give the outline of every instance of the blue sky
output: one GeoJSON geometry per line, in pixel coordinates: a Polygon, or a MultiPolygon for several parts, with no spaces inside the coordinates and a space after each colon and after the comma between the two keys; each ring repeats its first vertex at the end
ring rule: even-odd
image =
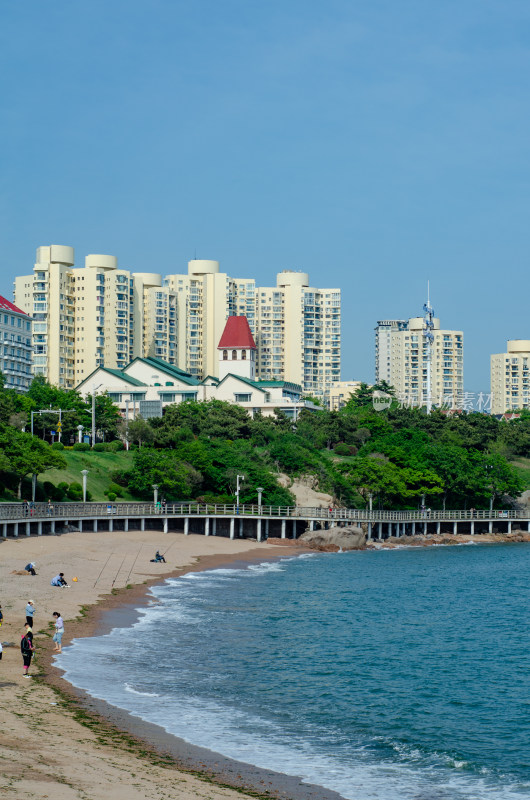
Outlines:
{"type": "Polygon", "coordinates": [[[529,94],[530,74],[530,4],[524,0],[443,0],[329,0],[310,3],[300,0],[93,0],[89,3],[4,3],[0,15],[0,70],[3,77],[0,125],[3,165],[0,187],[1,293],[12,299],[12,278],[31,271],[37,245],[55,243],[75,246],[78,265],[87,253],[110,253],[132,271],[183,272],[192,257],[220,259],[222,269],[235,277],[253,276],[263,285],[274,284],[276,272],[285,268],[308,270],[312,284],[343,289],[343,378],[373,379],[373,330],[377,319],[420,315],[429,278],[433,305],[444,327],[465,330],[465,381],[467,391],[489,390],[489,353],[504,351],[507,338],[530,338],[528,312],[530,224],[529,94]]]}

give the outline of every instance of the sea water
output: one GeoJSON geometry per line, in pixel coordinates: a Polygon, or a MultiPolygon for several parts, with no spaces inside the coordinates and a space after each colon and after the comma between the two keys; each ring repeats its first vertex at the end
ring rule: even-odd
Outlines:
{"type": "Polygon", "coordinates": [[[150,590],[156,603],[141,609],[136,623],[98,637],[77,640],[62,652],[61,663],[70,682],[188,741],[242,761],[294,775],[336,791],[350,800],[517,800],[530,797],[530,544],[440,547],[311,555],[185,575],[150,590]]]}

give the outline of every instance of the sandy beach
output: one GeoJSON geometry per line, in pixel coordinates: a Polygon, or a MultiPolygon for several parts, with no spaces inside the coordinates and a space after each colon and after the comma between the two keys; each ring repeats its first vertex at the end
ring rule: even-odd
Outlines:
{"type": "Polygon", "coordinates": [[[0,671],[0,700],[3,710],[0,737],[0,782],[3,797],[16,799],[99,800],[110,797],[114,800],[157,800],[161,798],[218,800],[265,796],[286,798],[335,796],[315,787],[301,787],[298,779],[285,777],[283,785],[277,785],[277,775],[245,767],[187,745],[161,731],[107,705],[79,696],[52,665],[53,611],[59,611],[65,621],[64,645],[72,638],[101,630],[101,615],[145,602],[148,586],[168,576],[236,561],[272,558],[289,555],[288,549],[256,544],[251,541],[169,533],[132,531],[128,532],[70,533],[61,535],[2,540],[0,551],[0,600],[4,617],[0,638],[4,645],[0,671]],[[23,678],[20,645],[28,599],[36,606],[33,631],[36,651],[29,679],[23,678]],[[62,570],[71,588],[51,587],[51,578],[62,570]],[[166,555],[167,564],[149,563],[157,548],[166,555]],[[28,561],[36,562],[38,575],[32,576],[23,571],[28,561]],[[253,787],[248,792],[221,784],[253,787]]]}

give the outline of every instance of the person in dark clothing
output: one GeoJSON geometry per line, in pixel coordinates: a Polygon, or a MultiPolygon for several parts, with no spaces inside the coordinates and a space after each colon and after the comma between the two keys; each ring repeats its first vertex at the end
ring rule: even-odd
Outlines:
{"type": "Polygon", "coordinates": [[[25,567],[24,569],[29,573],[34,576],[37,574],[36,571],[36,564],[33,562],[29,562],[25,567]]]}
{"type": "Polygon", "coordinates": [[[151,559],[151,562],[159,563],[160,562],[166,563],[165,557],[157,550],[154,559],[151,559]]]}
{"type": "Polygon", "coordinates": [[[33,642],[33,633],[26,622],[25,628],[25,632],[22,638],[20,647],[23,660],[23,677],[31,677],[28,673],[31,663],[33,653],[35,649],[33,642]]]}

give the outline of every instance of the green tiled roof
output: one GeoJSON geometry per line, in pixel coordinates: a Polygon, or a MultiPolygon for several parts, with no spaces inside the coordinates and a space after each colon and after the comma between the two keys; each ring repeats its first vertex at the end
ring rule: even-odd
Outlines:
{"type": "Polygon", "coordinates": [[[131,363],[138,361],[142,362],[165,373],[165,374],[175,378],[184,383],[189,385],[196,386],[200,385],[199,381],[188,373],[175,366],[169,364],[163,360],[149,357],[147,358],[136,357],[131,363]]]}
{"type": "Polygon", "coordinates": [[[231,377],[241,381],[255,389],[262,392],[265,392],[257,382],[242,376],[237,375],[232,373],[228,373],[220,382],[221,383],[228,378],[231,377]]]}
{"type": "Polygon", "coordinates": [[[120,370],[102,367],[100,369],[117,377],[132,385],[139,386],[146,386],[145,383],[131,376],[120,370]]]}
{"type": "Polygon", "coordinates": [[[302,386],[286,381],[264,380],[266,381],[259,381],[256,383],[260,386],[274,388],[272,387],[284,388],[288,390],[300,393],[302,392],[302,386]]]}

